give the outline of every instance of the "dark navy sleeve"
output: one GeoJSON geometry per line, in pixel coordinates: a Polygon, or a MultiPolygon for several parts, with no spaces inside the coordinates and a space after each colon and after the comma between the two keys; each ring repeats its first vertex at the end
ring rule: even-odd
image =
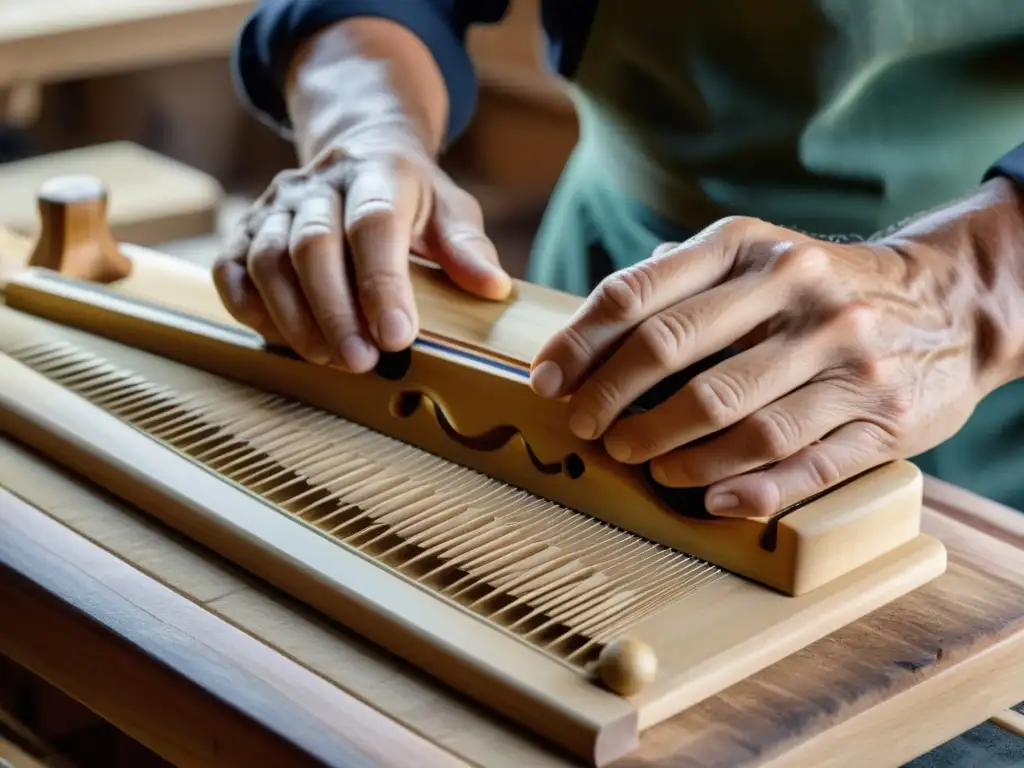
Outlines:
{"type": "Polygon", "coordinates": [[[465,33],[470,24],[497,22],[503,17],[508,7],[508,0],[262,0],[243,25],[236,40],[232,58],[232,68],[236,90],[243,101],[258,118],[285,136],[291,131],[283,92],[286,69],[294,52],[303,41],[325,27],[348,18],[369,16],[391,20],[403,26],[419,37],[433,54],[444,79],[450,99],[448,141],[463,132],[471,118],[477,101],[477,80],[465,43],[465,33]]]}
{"type": "Polygon", "coordinates": [[[1024,142],[998,159],[986,172],[983,177],[983,181],[987,181],[997,176],[1007,177],[1020,185],[1024,185],[1024,142]]]}

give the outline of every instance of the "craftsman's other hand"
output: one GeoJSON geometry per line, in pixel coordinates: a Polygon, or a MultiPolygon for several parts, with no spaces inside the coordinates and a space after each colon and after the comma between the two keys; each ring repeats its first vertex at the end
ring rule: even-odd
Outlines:
{"type": "Polygon", "coordinates": [[[956,250],[966,241],[952,224],[949,249],[934,231],[918,239],[906,233],[878,243],[833,244],[751,218],[723,220],[686,243],[662,245],[649,259],[606,278],[566,327],[551,339],[536,358],[531,380],[537,393],[550,397],[570,395],[570,428],[580,439],[601,439],[612,458],[631,465],[649,461],[653,479],[668,487],[709,487],[704,501],[710,513],[731,516],[767,516],[888,460],[913,456],[946,440],[963,425],[980,399],[1001,383],[996,360],[1007,353],[999,344],[998,310],[981,302],[981,277],[956,250]],[[703,372],[653,410],[622,416],[629,404],[660,380],[730,346],[740,352],[703,372]]]}
{"type": "Polygon", "coordinates": [[[227,309],[239,321],[255,329],[272,343],[284,343],[312,362],[335,365],[356,373],[373,369],[380,351],[401,351],[412,343],[418,331],[418,317],[409,270],[410,251],[438,264],[460,288],[484,298],[503,299],[510,291],[510,279],[499,265],[495,248],[484,232],[481,211],[475,199],[452,182],[419,145],[414,135],[402,126],[382,126],[333,142],[302,168],[280,174],[245,216],[234,239],[214,269],[216,286],[227,309]]]}

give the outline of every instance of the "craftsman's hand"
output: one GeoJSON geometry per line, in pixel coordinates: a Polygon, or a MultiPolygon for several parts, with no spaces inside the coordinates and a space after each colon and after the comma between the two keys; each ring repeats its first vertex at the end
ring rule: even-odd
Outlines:
{"type": "Polygon", "coordinates": [[[355,373],[372,370],[381,351],[398,351],[410,346],[418,330],[418,316],[409,274],[410,251],[439,264],[457,285],[484,298],[503,299],[510,291],[510,279],[499,266],[495,248],[484,233],[481,211],[475,199],[458,187],[438,168],[411,130],[400,122],[372,125],[336,139],[303,168],[280,174],[245,216],[234,239],[214,270],[216,286],[226,307],[237,320],[255,329],[272,343],[284,343],[309,361],[335,365],[355,373]]]}
{"type": "Polygon", "coordinates": [[[630,464],[650,461],[653,478],[668,487],[708,487],[705,504],[710,513],[731,516],[767,516],[887,460],[913,456],[948,439],[963,425],[981,398],[1004,381],[1011,352],[997,300],[985,291],[986,274],[956,218],[947,216],[918,237],[906,233],[886,241],[842,245],[821,241],[755,219],[726,219],[686,243],[661,246],[650,259],[606,278],[564,330],[551,339],[537,357],[532,376],[534,389],[546,397],[570,395],[571,430],[582,439],[601,439],[612,458],[630,464]],[[710,368],[651,411],[619,418],[632,401],[662,379],[730,346],[739,353],[710,368]]]}

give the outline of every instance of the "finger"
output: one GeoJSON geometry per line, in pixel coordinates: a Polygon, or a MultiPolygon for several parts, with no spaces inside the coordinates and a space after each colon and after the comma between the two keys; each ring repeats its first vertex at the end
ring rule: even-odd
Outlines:
{"type": "Polygon", "coordinates": [[[252,232],[257,231],[258,227],[252,228],[253,214],[249,214],[234,229],[231,236],[227,241],[217,261],[234,261],[241,264],[245,263],[252,241],[252,232]]]}
{"type": "Polygon", "coordinates": [[[705,441],[660,455],[651,461],[651,475],[657,482],[668,487],[704,487],[786,459],[855,419],[863,410],[863,397],[853,388],[830,380],[807,385],[757,411],[733,427],[705,441]]]}
{"type": "Polygon", "coordinates": [[[212,268],[212,278],[222,303],[230,314],[241,323],[253,328],[268,319],[265,308],[244,266],[248,255],[252,240],[246,220],[235,229],[212,268]]]}
{"type": "Polygon", "coordinates": [[[344,261],[344,246],[341,225],[341,204],[337,191],[326,185],[308,194],[300,204],[291,226],[289,245],[291,261],[300,285],[332,358],[353,373],[362,373],[373,369],[379,358],[379,353],[361,324],[344,261]]]}
{"type": "Polygon", "coordinates": [[[545,397],[558,397],[574,391],[587,372],[593,369],[628,332],[644,321],[671,306],[710,289],[725,279],[733,268],[739,247],[757,227],[746,218],[719,222],[683,244],[663,244],[648,259],[611,275],[600,284],[566,326],[546,343],[536,357],[531,381],[538,394],[545,397]]]}
{"type": "Polygon", "coordinates": [[[606,449],[613,458],[624,463],[642,463],[734,425],[804,385],[832,364],[834,341],[831,333],[822,331],[804,338],[778,334],[696,375],[682,388],[653,409],[623,418],[612,425],[604,437],[606,449]]]}
{"type": "Polygon", "coordinates": [[[570,402],[570,428],[578,438],[597,439],[631,403],[664,378],[732,345],[783,309],[787,298],[774,282],[752,273],[716,287],[698,296],[662,311],[639,326],[613,355],[582,383],[570,402]]]}
{"type": "Polygon", "coordinates": [[[288,346],[305,359],[320,364],[327,364],[331,359],[325,342],[305,298],[287,252],[292,218],[289,212],[275,212],[266,219],[253,241],[248,254],[247,270],[278,332],[288,346]]]}
{"type": "Polygon", "coordinates": [[[710,487],[706,495],[705,507],[712,514],[735,517],[765,517],[774,515],[792,505],[809,498],[893,458],[894,436],[879,425],[864,421],[855,421],[844,425],[820,442],[806,447],[790,457],[767,469],[726,480],[710,487]]]}
{"type": "Polygon", "coordinates": [[[423,191],[417,178],[407,170],[378,162],[366,162],[361,165],[345,196],[345,232],[351,248],[357,289],[357,300],[373,339],[380,349],[387,351],[400,351],[413,344],[418,330],[418,318],[409,271],[409,255],[414,223],[423,191]]]}
{"type": "Polygon", "coordinates": [[[497,251],[492,241],[485,235],[482,212],[476,200],[460,190],[450,190],[443,194],[435,194],[434,232],[437,246],[431,250],[433,257],[455,284],[468,292],[485,299],[502,300],[508,297],[512,284],[510,276],[501,268],[497,251]]]}
{"type": "Polygon", "coordinates": [[[213,266],[212,275],[215,287],[225,308],[234,319],[258,333],[270,344],[284,344],[284,340],[278,332],[255,286],[252,282],[243,263],[234,260],[220,259],[213,266]]]}

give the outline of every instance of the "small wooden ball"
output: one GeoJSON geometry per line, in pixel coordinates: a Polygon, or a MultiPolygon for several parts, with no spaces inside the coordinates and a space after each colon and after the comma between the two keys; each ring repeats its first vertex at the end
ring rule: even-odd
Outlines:
{"type": "Polygon", "coordinates": [[[639,693],[655,679],[657,668],[657,658],[653,649],[648,645],[638,640],[627,638],[620,638],[609,643],[602,649],[597,662],[597,674],[606,687],[622,696],[631,696],[639,693]]]}

